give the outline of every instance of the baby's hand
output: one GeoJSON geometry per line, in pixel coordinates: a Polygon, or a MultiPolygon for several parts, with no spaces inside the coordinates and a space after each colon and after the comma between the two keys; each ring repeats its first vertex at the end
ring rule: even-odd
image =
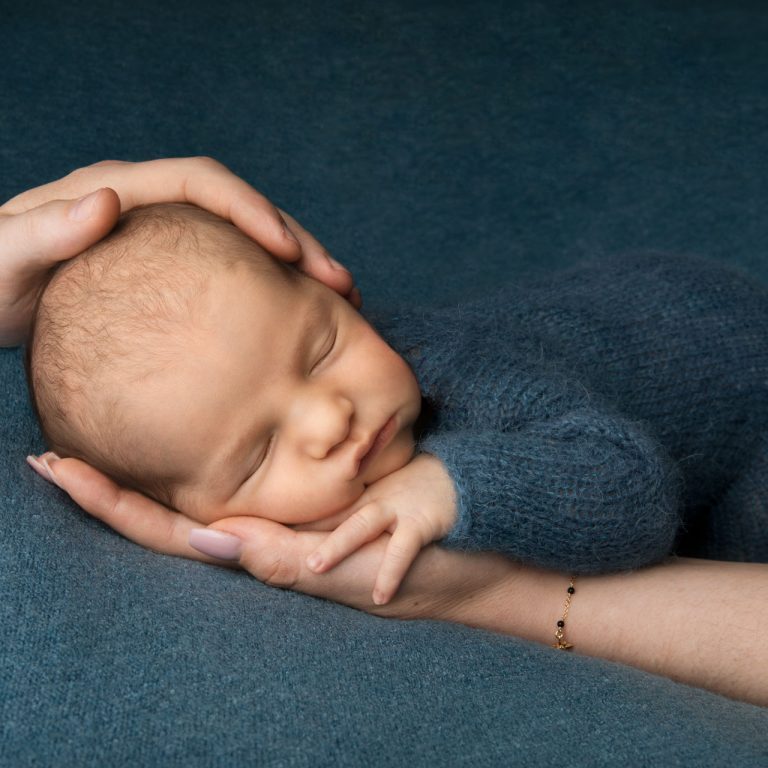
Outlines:
{"type": "Polygon", "coordinates": [[[374,540],[385,531],[392,533],[378,573],[373,593],[373,602],[379,606],[390,601],[397,591],[408,570],[422,548],[446,535],[456,520],[456,498],[453,482],[440,460],[429,454],[419,454],[404,467],[382,478],[368,487],[352,508],[352,514],[333,531],[307,560],[308,567],[317,574],[328,571],[366,543],[374,540]]]}

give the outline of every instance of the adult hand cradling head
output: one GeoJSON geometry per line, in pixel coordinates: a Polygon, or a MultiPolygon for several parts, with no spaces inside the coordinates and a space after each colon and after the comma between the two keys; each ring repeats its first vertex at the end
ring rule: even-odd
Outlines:
{"type": "Polygon", "coordinates": [[[25,342],[36,300],[52,268],[82,251],[105,236],[114,226],[121,213],[142,205],[165,202],[188,202],[210,211],[233,223],[275,257],[295,263],[297,267],[347,298],[353,306],[360,307],[360,296],[348,271],[332,260],[326,250],[290,216],[273,205],[264,197],[220,163],[209,157],[161,159],[138,163],[106,161],[76,170],[63,178],[22,193],[0,206],[0,346],[15,346],[25,342]]]}
{"type": "MultiPolygon", "coordinates": [[[[37,301],[55,267],[99,242],[113,229],[122,212],[154,203],[172,202],[191,203],[235,224],[269,253],[293,265],[348,300],[349,305],[358,309],[362,301],[349,272],[332,260],[323,247],[295,221],[219,163],[206,157],[135,162],[107,161],[78,170],[64,178],[18,195],[0,208],[0,247],[4,251],[0,260],[0,345],[11,346],[26,342],[37,301]]],[[[305,566],[308,555],[327,539],[321,530],[330,530],[338,520],[306,523],[293,530],[276,522],[250,517],[224,517],[205,532],[230,531],[229,548],[219,560],[209,540],[206,545],[209,556],[189,544],[191,531],[201,532],[198,521],[117,482],[87,463],[70,457],[60,460],[51,452],[29,461],[42,476],[63,488],[82,508],[133,541],[156,551],[226,565],[238,564],[266,583],[294,588],[388,615],[435,615],[436,605],[447,619],[449,605],[459,605],[466,597],[464,586],[475,589],[492,581],[483,558],[468,558],[428,546],[396,600],[386,606],[373,606],[369,595],[389,537],[386,533],[363,547],[330,573],[314,573],[305,566]],[[477,565],[474,579],[457,567],[477,565]],[[236,542],[240,553],[232,553],[232,542],[236,542]]],[[[410,450],[405,443],[386,452],[360,474],[370,481],[374,473],[387,470],[382,462],[398,459],[388,453],[410,450]]],[[[343,302],[335,301],[336,311],[352,319],[343,302]]]]}
{"type": "Polygon", "coordinates": [[[139,490],[205,524],[237,515],[254,515],[290,525],[326,518],[357,500],[369,484],[407,464],[414,451],[411,427],[419,413],[421,398],[417,382],[407,364],[349,303],[328,287],[272,257],[230,223],[198,207],[182,204],[156,204],[125,213],[109,236],[57,270],[40,297],[27,347],[30,390],[48,446],[60,456],[80,458],[126,487],[139,490]],[[377,433],[388,423],[395,424],[386,443],[370,461],[362,461],[377,433]]]}

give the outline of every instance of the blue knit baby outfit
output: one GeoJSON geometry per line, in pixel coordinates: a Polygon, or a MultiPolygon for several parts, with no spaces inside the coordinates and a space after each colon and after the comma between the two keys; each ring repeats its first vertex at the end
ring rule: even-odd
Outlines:
{"type": "Polygon", "coordinates": [[[418,450],[439,456],[456,484],[459,520],[440,545],[465,550],[494,550],[535,565],[572,572],[594,573],[640,567],[671,554],[768,563],[768,287],[740,269],[701,257],[645,253],[593,259],[554,273],[524,279],[483,300],[435,310],[411,309],[386,317],[368,317],[381,334],[411,365],[422,389],[423,407],[417,426],[418,450]]]}

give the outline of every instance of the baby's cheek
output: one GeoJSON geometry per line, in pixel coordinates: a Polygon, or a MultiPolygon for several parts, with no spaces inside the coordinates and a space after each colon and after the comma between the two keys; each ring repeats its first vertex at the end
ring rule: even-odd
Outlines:
{"type": "Polygon", "coordinates": [[[296,480],[280,488],[272,488],[260,495],[257,511],[252,514],[284,524],[296,524],[314,522],[325,518],[349,506],[363,493],[364,487],[362,482],[337,484],[296,480]]]}
{"type": "Polygon", "coordinates": [[[179,511],[191,519],[204,525],[208,525],[219,520],[232,516],[232,512],[221,505],[201,502],[191,502],[179,508],[179,511]]]}

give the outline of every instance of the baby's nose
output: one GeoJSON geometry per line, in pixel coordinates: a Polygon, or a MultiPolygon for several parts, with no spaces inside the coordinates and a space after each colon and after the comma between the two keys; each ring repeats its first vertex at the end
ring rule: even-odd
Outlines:
{"type": "Polygon", "coordinates": [[[306,414],[307,418],[304,424],[304,439],[306,452],[313,458],[319,460],[325,458],[337,447],[345,442],[350,434],[352,417],[354,410],[353,404],[346,398],[337,397],[324,400],[306,414]]]}

